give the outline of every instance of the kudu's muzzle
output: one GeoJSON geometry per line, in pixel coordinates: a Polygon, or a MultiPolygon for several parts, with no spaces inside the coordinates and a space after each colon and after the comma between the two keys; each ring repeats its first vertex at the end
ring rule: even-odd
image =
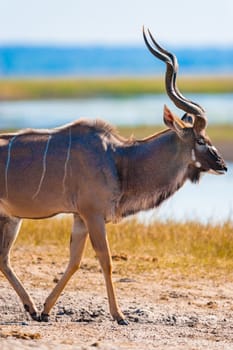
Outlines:
{"type": "Polygon", "coordinates": [[[213,147],[209,147],[210,157],[211,155],[210,168],[210,172],[212,171],[217,174],[223,174],[227,171],[227,167],[225,162],[221,156],[218,152],[215,147],[211,146],[213,147]]]}

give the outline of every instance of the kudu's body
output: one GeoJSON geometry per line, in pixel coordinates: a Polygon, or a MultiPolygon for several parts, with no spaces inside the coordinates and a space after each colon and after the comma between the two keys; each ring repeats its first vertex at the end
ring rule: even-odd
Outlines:
{"type": "MultiPolygon", "coordinates": [[[[111,277],[111,257],[105,230],[105,222],[116,221],[128,215],[157,206],[181,187],[186,180],[197,181],[201,172],[212,170],[218,173],[226,170],[224,162],[205,137],[199,123],[196,127],[187,123],[194,116],[186,116],[183,121],[174,116],[167,107],[164,109],[164,120],[169,129],[142,140],[127,140],[121,137],[107,124],[101,121],[81,120],[54,130],[27,130],[14,134],[0,134],[0,268],[21,298],[25,308],[35,320],[48,320],[48,314],[69,279],[78,268],[80,264],[88,233],[101,265],[106,283],[111,315],[121,324],[127,324],[117,304],[111,277]],[[74,220],[70,248],[70,261],[63,276],[45,302],[43,311],[40,316],[32,300],[11,268],[9,257],[10,248],[16,237],[22,218],[43,218],[52,216],[60,213],[74,213],[74,220]]],[[[175,75],[173,74],[169,82],[175,86],[175,75]]],[[[176,72],[174,64],[172,71],[176,72]]]]}
{"type": "Polygon", "coordinates": [[[0,213],[6,216],[35,219],[53,216],[59,213],[75,213],[83,215],[83,211],[90,210],[90,215],[95,207],[106,221],[116,221],[130,214],[157,206],[164,199],[175,192],[184,182],[188,176],[191,157],[191,147],[184,147],[175,133],[169,130],[140,141],[123,139],[114,132],[109,125],[101,121],[82,120],[58,129],[42,131],[28,130],[15,134],[6,134],[0,135],[0,142],[5,145],[0,146],[0,169],[2,169],[0,176],[0,213]]]}

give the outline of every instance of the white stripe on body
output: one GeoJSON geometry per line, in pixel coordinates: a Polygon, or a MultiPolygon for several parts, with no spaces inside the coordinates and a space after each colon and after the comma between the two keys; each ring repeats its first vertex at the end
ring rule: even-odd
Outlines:
{"type": "Polygon", "coordinates": [[[63,186],[63,195],[65,192],[65,183],[67,175],[68,161],[69,163],[71,148],[72,141],[71,126],[69,129],[69,142],[68,146],[66,159],[65,162],[64,169],[63,186]]]}
{"type": "Polygon", "coordinates": [[[5,184],[6,196],[8,199],[8,173],[10,164],[11,156],[11,151],[12,145],[18,135],[15,135],[9,142],[8,148],[8,152],[6,164],[5,173],[5,184]]]}
{"type": "Polygon", "coordinates": [[[52,137],[52,135],[49,135],[46,145],[45,150],[43,157],[43,168],[41,178],[39,183],[38,188],[34,195],[33,195],[32,199],[35,199],[38,195],[41,189],[42,184],[45,176],[46,170],[46,162],[47,154],[49,146],[50,141],[52,137]]]}

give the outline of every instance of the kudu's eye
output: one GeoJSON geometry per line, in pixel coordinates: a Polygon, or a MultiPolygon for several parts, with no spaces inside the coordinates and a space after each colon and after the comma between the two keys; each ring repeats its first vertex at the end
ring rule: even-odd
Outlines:
{"type": "Polygon", "coordinates": [[[196,143],[199,145],[200,145],[204,146],[206,143],[204,139],[200,138],[198,139],[196,139],[196,143]]]}

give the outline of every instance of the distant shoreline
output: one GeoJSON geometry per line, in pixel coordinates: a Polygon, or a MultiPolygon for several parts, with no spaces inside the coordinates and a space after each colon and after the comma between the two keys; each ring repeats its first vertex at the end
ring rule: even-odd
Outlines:
{"type": "MultiPolygon", "coordinates": [[[[160,76],[144,77],[103,77],[94,77],[66,78],[18,78],[0,79],[0,100],[15,100],[46,99],[102,97],[120,97],[135,96],[143,94],[160,94],[165,92],[164,78],[160,76]]],[[[198,76],[183,76],[179,78],[179,87],[182,92],[187,93],[207,93],[211,94],[218,93],[233,93],[233,75],[228,76],[222,75],[211,76],[207,75],[203,76],[198,76]]]]}

